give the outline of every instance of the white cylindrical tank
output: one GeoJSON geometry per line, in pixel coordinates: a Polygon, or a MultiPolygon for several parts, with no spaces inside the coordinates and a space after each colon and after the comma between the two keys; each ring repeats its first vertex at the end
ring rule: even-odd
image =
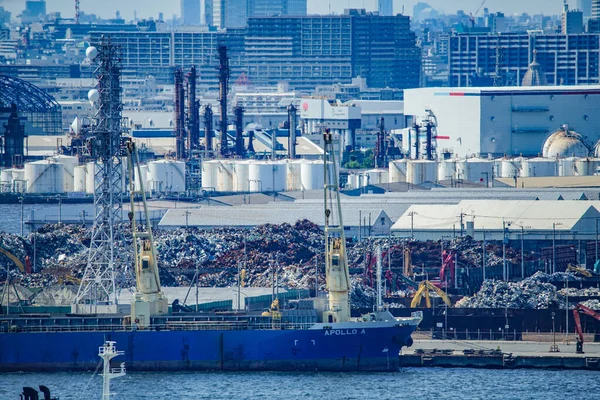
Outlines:
{"type": "Polygon", "coordinates": [[[493,178],[494,161],[482,158],[475,157],[466,159],[458,160],[456,164],[456,178],[469,182],[490,182],[493,178]]]}
{"type": "Polygon", "coordinates": [[[567,157],[558,160],[558,175],[561,176],[574,176],[575,174],[575,164],[576,158],[574,157],[567,157]]]}
{"type": "Polygon", "coordinates": [[[394,160],[389,163],[389,183],[400,182],[406,182],[407,166],[407,159],[402,159],[400,160],[394,160]]]}
{"type": "Polygon", "coordinates": [[[455,178],[456,171],[456,167],[457,161],[454,159],[447,159],[445,160],[441,160],[438,165],[438,174],[437,176],[438,182],[443,181],[450,181],[455,178]]]}
{"type": "Polygon", "coordinates": [[[557,161],[554,159],[545,158],[541,157],[534,157],[536,158],[524,159],[522,160],[520,174],[521,177],[538,177],[555,176],[558,174],[557,165],[557,161]]]}
{"type": "Polygon", "coordinates": [[[12,191],[17,192],[21,193],[26,191],[25,174],[25,170],[23,169],[11,168],[9,170],[12,176],[12,191]]]}
{"type": "Polygon", "coordinates": [[[209,161],[204,161],[202,164],[202,188],[209,188],[217,191],[218,171],[218,160],[211,160],[209,161]]]}
{"type": "Polygon", "coordinates": [[[85,192],[86,190],[86,165],[79,165],[81,166],[77,166],[74,168],[74,172],[73,191],[76,192],[85,192]]]}
{"type": "Polygon", "coordinates": [[[246,160],[236,160],[233,166],[234,173],[233,174],[233,191],[238,192],[245,192],[249,191],[249,168],[250,162],[246,160]]]}
{"type": "Polygon", "coordinates": [[[518,178],[521,168],[521,164],[522,160],[521,158],[507,159],[509,158],[504,158],[499,161],[499,169],[497,172],[499,177],[504,178],[514,178],[516,175],[518,178]]]}
{"type": "Polygon", "coordinates": [[[322,161],[310,161],[312,162],[305,163],[301,165],[301,178],[302,190],[310,190],[323,189],[324,185],[324,166],[322,161]]]}
{"type": "Polygon", "coordinates": [[[85,190],[87,194],[94,194],[95,190],[95,179],[96,181],[95,173],[96,171],[94,162],[88,162],[86,165],[86,188],[85,190]]]}
{"type": "Polygon", "coordinates": [[[273,186],[273,168],[271,163],[262,161],[254,161],[249,166],[249,192],[260,192],[271,191],[273,186]]]}
{"type": "Polygon", "coordinates": [[[437,162],[430,160],[409,160],[407,164],[407,182],[413,184],[420,184],[424,182],[437,182],[437,162]]]}
{"type": "Polygon", "coordinates": [[[74,170],[77,163],[77,158],[72,156],[62,155],[57,155],[52,157],[55,162],[63,165],[64,172],[63,183],[65,192],[70,192],[74,191],[74,170]]]}
{"type": "Polygon", "coordinates": [[[348,175],[347,188],[350,189],[357,189],[361,187],[361,174],[352,173],[348,175]]]}
{"type": "Polygon", "coordinates": [[[64,185],[63,181],[64,175],[64,166],[52,160],[42,160],[25,164],[25,179],[27,182],[27,193],[64,193],[64,185]]]}
{"type": "Polygon", "coordinates": [[[233,191],[233,180],[234,160],[218,160],[217,169],[217,185],[216,190],[220,192],[229,192],[233,191]]]}
{"type": "Polygon", "coordinates": [[[185,163],[180,161],[170,160],[156,160],[148,163],[148,177],[149,185],[148,190],[164,193],[175,193],[185,191],[185,163]]]}
{"type": "Polygon", "coordinates": [[[590,158],[584,157],[586,158],[578,158],[575,160],[574,171],[574,176],[587,176],[595,174],[595,162],[590,158]]]}
{"type": "Polygon", "coordinates": [[[387,169],[373,169],[365,171],[365,173],[367,184],[374,185],[388,183],[389,181],[389,173],[387,169]]]}
{"type": "Polygon", "coordinates": [[[301,166],[306,160],[288,160],[286,164],[286,175],[287,173],[286,181],[287,191],[299,191],[302,189],[301,176],[301,166]]]}
{"type": "Polygon", "coordinates": [[[271,162],[273,170],[273,190],[277,192],[285,191],[287,188],[287,166],[285,161],[280,161],[278,162],[271,162]]]}
{"type": "Polygon", "coordinates": [[[6,168],[8,169],[3,169],[0,173],[0,180],[2,184],[7,185],[12,185],[13,178],[12,175],[11,169],[6,168]]]}
{"type": "Polygon", "coordinates": [[[148,170],[148,166],[146,165],[140,165],[140,169],[141,177],[139,175],[137,167],[134,170],[134,186],[136,191],[140,191],[141,189],[141,183],[143,183],[144,187],[144,191],[149,191],[150,189],[149,175],[148,170]]]}

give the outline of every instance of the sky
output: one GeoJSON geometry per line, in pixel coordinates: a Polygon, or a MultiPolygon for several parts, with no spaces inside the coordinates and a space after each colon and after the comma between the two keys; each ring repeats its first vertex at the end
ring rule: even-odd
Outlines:
{"type": "MultiPolygon", "coordinates": [[[[174,14],[180,15],[180,0],[80,0],[80,10],[86,13],[92,13],[105,18],[114,17],[116,10],[120,11],[122,17],[128,20],[133,19],[134,10],[137,10],[137,18],[157,17],[159,12],[163,12],[166,18],[170,18],[174,14]]],[[[485,6],[492,12],[501,11],[507,14],[522,13],[556,15],[561,13],[563,0],[487,0],[485,6]]],[[[330,7],[332,12],[341,13],[344,8],[365,8],[369,10],[375,10],[377,6],[377,0],[308,0],[308,12],[314,14],[327,14],[330,7]]],[[[483,0],[421,0],[442,12],[453,13],[458,9],[464,10],[467,14],[476,10],[483,0]]],[[[74,17],[74,0],[47,0],[47,12],[60,11],[63,17],[74,17]]],[[[0,5],[12,12],[14,17],[24,9],[25,0],[0,0],[0,5]]],[[[413,7],[419,0],[394,0],[394,13],[400,13],[404,5],[406,15],[411,15],[413,7]]],[[[576,7],[576,0],[569,0],[571,9],[576,7]]]]}

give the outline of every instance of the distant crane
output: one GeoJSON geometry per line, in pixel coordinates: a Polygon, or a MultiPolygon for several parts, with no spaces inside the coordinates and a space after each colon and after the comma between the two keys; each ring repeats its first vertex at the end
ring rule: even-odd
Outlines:
{"type": "Polygon", "coordinates": [[[75,0],[75,23],[78,24],[79,24],[80,8],[80,0],[75,0]]]}
{"type": "Polygon", "coordinates": [[[478,14],[482,8],[485,4],[487,0],[483,0],[475,11],[470,13],[470,18],[471,26],[474,27],[475,25],[475,18],[478,14]]]}

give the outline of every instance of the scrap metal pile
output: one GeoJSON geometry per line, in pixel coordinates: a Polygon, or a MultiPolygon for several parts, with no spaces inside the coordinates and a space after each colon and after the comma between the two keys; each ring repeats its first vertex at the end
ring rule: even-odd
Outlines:
{"type": "Polygon", "coordinates": [[[570,281],[577,281],[581,279],[570,273],[562,273],[546,274],[542,272],[538,272],[530,277],[518,282],[509,282],[494,280],[488,280],[484,281],[480,290],[473,297],[465,297],[456,303],[455,307],[462,308],[506,308],[529,309],[543,309],[553,307],[565,307],[565,298],[552,283],[564,282],[566,278],[570,281]]]}
{"type": "MultiPolygon", "coordinates": [[[[225,287],[237,284],[239,269],[246,269],[245,286],[268,287],[272,285],[275,270],[279,286],[291,289],[311,289],[318,285],[320,290],[325,290],[325,273],[323,263],[323,232],[318,226],[308,221],[299,221],[293,225],[263,225],[250,229],[223,229],[201,230],[197,229],[155,230],[155,236],[162,286],[186,286],[192,284],[197,273],[199,285],[205,287],[225,287]]],[[[6,269],[10,267],[11,279],[26,287],[37,288],[56,284],[77,285],[77,279],[82,278],[86,265],[91,229],[76,225],[48,225],[23,238],[17,235],[0,233],[0,245],[23,261],[28,256],[32,264],[32,274],[22,274],[6,256],[0,255],[0,282],[6,278],[6,269]]],[[[391,248],[390,255],[382,260],[386,270],[388,257],[392,268],[402,268],[404,247],[410,248],[413,265],[439,269],[442,244],[438,241],[407,242],[397,238],[379,239],[368,239],[348,245],[348,262],[352,273],[352,304],[356,307],[370,307],[374,304],[375,293],[373,282],[365,280],[366,263],[379,245],[384,250],[391,248]]],[[[121,237],[113,243],[118,262],[117,283],[120,287],[129,287],[132,283],[132,247],[129,224],[120,226],[121,237]]],[[[456,239],[443,243],[444,248],[458,251],[461,263],[476,268],[481,264],[481,244],[469,238],[456,239]]],[[[502,264],[502,246],[487,244],[488,265],[502,264]]],[[[507,252],[509,261],[517,262],[520,253],[509,248],[507,252]]]]}

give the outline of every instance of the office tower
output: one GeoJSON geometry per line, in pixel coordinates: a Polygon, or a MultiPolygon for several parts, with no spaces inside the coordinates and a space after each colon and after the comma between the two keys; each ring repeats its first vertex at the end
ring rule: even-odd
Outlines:
{"type": "Polygon", "coordinates": [[[378,0],[378,11],[380,16],[393,16],[393,0],[378,0]]]}
{"type": "Polygon", "coordinates": [[[200,0],[181,0],[181,18],[184,25],[200,25],[201,17],[200,0]]]}
{"type": "Polygon", "coordinates": [[[296,16],[303,16],[307,15],[307,0],[248,0],[248,17],[271,16],[281,16],[285,15],[296,16]]]}
{"type": "Polygon", "coordinates": [[[220,29],[229,28],[238,28],[245,27],[247,23],[248,13],[247,0],[212,0],[212,8],[213,20],[212,25],[220,29]]]}

